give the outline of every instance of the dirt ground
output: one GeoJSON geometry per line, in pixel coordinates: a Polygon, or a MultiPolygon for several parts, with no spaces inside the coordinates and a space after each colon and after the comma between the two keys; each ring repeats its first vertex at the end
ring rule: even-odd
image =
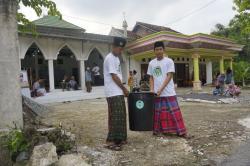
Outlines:
{"type": "MultiPolygon", "coordinates": [[[[242,119],[249,117],[250,119],[250,104],[246,103],[232,104],[211,104],[193,103],[179,102],[189,134],[194,135],[193,139],[187,140],[175,137],[156,137],[152,136],[152,132],[135,132],[128,130],[128,145],[124,146],[122,152],[110,152],[115,158],[117,165],[133,165],[137,166],[144,165],[144,166],[159,165],[215,165],[219,164],[239,146],[245,142],[250,138],[250,130],[237,122],[242,119]]],[[[48,106],[50,111],[46,115],[43,122],[57,126],[61,123],[63,127],[76,134],[77,144],[80,146],[85,146],[102,149],[107,135],[107,106],[105,98],[92,100],[79,101],[68,103],[61,103],[51,104],[48,106]]],[[[242,95],[245,96],[250,97],[250,91],[245,90],[242,95]]]]}

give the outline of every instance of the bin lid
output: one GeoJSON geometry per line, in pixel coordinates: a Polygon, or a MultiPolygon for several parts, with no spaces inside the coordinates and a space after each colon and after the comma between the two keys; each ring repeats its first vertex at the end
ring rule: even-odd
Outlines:
{"type": "Polygon", "coordinates": [[[141,95],[148,95],[152,96],[150,95],[156,96],[156,94],[152,92],[132,92],[128,94],[130,95],[134,95],[132,96],[141,95]]]}
{"type": "Polygon", "coordinates": [[[145,91],[141,91],[143,92],[132,92],[129,94],[154,94],[156,93],[145,91]]]}

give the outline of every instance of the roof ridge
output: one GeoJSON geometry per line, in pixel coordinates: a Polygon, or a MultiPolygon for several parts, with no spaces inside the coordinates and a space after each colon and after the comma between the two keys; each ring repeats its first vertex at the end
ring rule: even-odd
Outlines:
{"type": "Polygon", "coordinates": [[[85,32],[85,29],[76,25],[65,20],[58,16],[53,16],[47,15],[45,16],[44,16],[36,20],[32,21],[32,23],[36,24],[34,25],[43,26],[54,27],[58,28],[73,29],[84,30],[85,32]]]}
{"type": "Polygon", "coordinates": [[[141,26],[148,29],[153,32],[166,31],[174,32],[177,33],[181,33],[169,27],[159,25],[148,23],[143,22],[139,21],[136,21],[136,23],[133,29],[134,31],[137,26],[141,26]]]}
{"type": "Polygon", "coordinates": [[[145,28],[150,29],[151,31],[153,31],[153,32],[158,32],[155,30],[147,26],[146,25],[153,25],[153,24],[147,24],[147,23],[143,23],[141,22],[139,23],[141,26],[144,26],[145,28]],[[146,24],[146,25],[145,25],[146,24]]]}
{"type": "Polygon", "coordinates": [[[167,27],[159,25],[148,23],[138,21],[135,23],[147,25],[151,25],[161,27],[168,28],[170,27],[167,27]]]}
{"type": "MultiPolygon", "coordinates": [[[[120,30],[123,31],[123,29],[112,27],[113,28],[116,30],[120,30]]],[[[135,33],[131,30],[126,30],[133,33],[135,33]]]]}

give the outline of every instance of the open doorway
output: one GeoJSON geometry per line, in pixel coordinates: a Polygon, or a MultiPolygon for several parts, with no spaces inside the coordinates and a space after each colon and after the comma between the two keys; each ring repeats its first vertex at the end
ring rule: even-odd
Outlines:
{"type": "Polygon", "coordinates": [[[25,55],[24,59],[21,60],[21,69],[27,71],[29,86],[32,87],[34,82],[38,80],[38,79],[42,79],[44,83],[45,88],[48,92],[49,88],[49,82],[48,65],[48,61],[46,60],[45,59],[42,52],[39,48],[34,42],[28,49],[25,55]]]}
{"type": "Polygon", "coordinates": [[[90,67],[90,70],[91,68],[93,79],[92,77],[93,83],[93,85],[96,86],[103,86],[104,84],[103,70],[103,66],[104,60],[100,52],[99,52],[96,48],[92,50],[89,56],[87,61],[85,61],[85,65],[86,67],[90,67]]]}
{"type": "Polygon", "coordinates": [[[69,81],[70,79],[73,75],[75,79],[78,85],[79,85],[80,76],[79,67],[79,62],[77,61],[75,56],[68,46],[64,46],[58,53],[57,60],[54,60],[54,76],[55,88],[57,89],[61,89],[62,87],[62,82],[66,76],[69,81]]]}
{"type": "Polygon", "coordinates": [[[174,82],[178,84],[176,85],[179,87],[185,87],[190,86],[189,83],[190,78],[189,75],[189,64],[187,63],[176,63],[175,66],[175,71],[176,69],[174,76],[174,82]]]}

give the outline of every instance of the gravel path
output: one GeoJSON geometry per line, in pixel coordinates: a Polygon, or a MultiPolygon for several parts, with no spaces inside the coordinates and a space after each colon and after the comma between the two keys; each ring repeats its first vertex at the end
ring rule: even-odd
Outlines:
{"type": "MultiPolygon", "coordinates": [[[[42,121],[57,126],[61,122],[65,128],[76,134],[78,146],[87,146],[98,150],[101,156],[105,155],[113,156],[111,162],[106,156],[104,163],[116,163],[112,165],[130,165],[134,166],[170,165],[217,165],[223,163],[228,156],[232,155],[239,146],[246,143],[248,135],[244,126],[238,123],[239,119],[243,119],[250,115],[250,105],[240,103],[231,105],[227,104],[215,104],[193,103],[180,102],[183,115],[188,131],[194,138],[190,140],[186,140],[175,137],[167,137],[163,138],[153,137],[151,132],[138,132],[128,131],[128,145],[124,146],[123,151],[119,152],[107,151],[103,147],[106,138],[107,130],[107,105],[105,99],[94,99],[96,100],[80,101],[69,103],[65,103],[49,104],[50,111],[42,121]]],[[[93,161],[99,161],[98,157],[93,157],[93,161]]]]}

